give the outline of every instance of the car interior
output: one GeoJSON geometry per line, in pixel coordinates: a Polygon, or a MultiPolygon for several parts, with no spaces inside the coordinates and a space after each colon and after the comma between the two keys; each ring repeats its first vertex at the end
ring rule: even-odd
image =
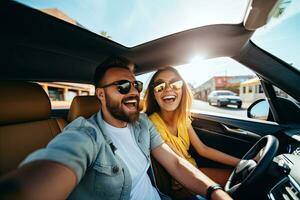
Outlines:
{"type": "MultiPolygon", "coordinates": [[[[253,103],[248,109],[248,119],[205,113],[198,110],[192,110],[192,125],[201,140],[207,145],[242,159],[245,163],[240,163],[235,169],[200,156],[191,147],[190,151],[202,170],[208,174],[211,178],[221,180],[224,188],[234,199],[300,199],[300,86],[300,72],[296,70],[283,61],[257,46],[250,40],[256,29],[267,23],[268,15],[278,1],[270,0],[265,1],[253,0],[249,10],[242,24],[219,24],[204,26],[176,33],[136,46],[129,48],[77,26],[68,23],[17,2],[13,1],[0,1],[1,42],[0,105],[0,177],[16,169],[22,160],[29,154],[35,150],[44,147],[71,122],[79,116],[88,118],[99,111],[101,102],[94,96],[78,96],[73,99],[70,109],[51,110],[49,97],[40,85],[35,81],[54,81],[92,84],[95,69],[103,61],[110,56],[124,56],[136,64],[136,76],[168,66],[176,66],[189,62],[189,56],[195,52],[206,52],[207,58],[229,57],[244,65],[254,71],[260,79],[267,98],[253,103]],[[268,104],[266,121],[260,121],[254,110],[263,103],[268,104]],[[277,96],[273,86],[279,87],[296,101],[291,101],[277,96]],[[258,155],[258,160],[253,168],[249,161],[258,155]]],[[[158,187],[161,191],[172,196],[170,176],[154,159],[153,164],[158,187]]]]}

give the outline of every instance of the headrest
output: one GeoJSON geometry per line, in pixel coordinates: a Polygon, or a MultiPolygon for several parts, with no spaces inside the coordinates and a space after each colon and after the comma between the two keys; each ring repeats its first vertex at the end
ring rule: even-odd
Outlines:
{"type": "Polygon", "coordinates": [[[46,93],[41,86],[36,83],[19,81],[0,81],[0,95],[1,93],[0,102],[0,125],[33,121],[48,119],[51,109],[50,101],[46,93]]]}
{"type": "Polygon", "coordinates": [[[68,115],[68,122],[70,122],[77,118],[77,117],[81,116],[85,118],[88,118],[99,111],[101,106],[101,104],[99,100],[96,96],[77,96],[73,99],[68,115]]]}

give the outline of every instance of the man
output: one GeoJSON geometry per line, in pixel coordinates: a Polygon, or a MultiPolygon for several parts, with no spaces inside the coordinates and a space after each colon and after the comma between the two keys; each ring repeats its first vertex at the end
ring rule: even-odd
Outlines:
{"type": "Polygon", "coordinates": [[[136,81],[134,75],[130,68],[130,62],[124,58],[109,58],[96,69],[95,77],[96,95],[101,102],[101,110],[90,118],[86,119],[79,117],[67,126],[64,131],[51,141],[45,149],[38,150],[27,157],[22,163],[19,169],[5,177],[0,185],[5,186],[11,190],[12,196],[0,196],[0,198],[31,199],[123,199],[144,199],[157,200],[165,197],[154,187],[152,176],[147,173],[150,166],[150,154],[178,181],[191,190],[205,196],[208,192],[208,198],[217,199],[231,199],[228,195],[223,191],[216,184],[188,162],[178,156],[163,142],[153,125],[144,114],[139,114],[139,99],[142,88],[142,82],[136,81]]]}

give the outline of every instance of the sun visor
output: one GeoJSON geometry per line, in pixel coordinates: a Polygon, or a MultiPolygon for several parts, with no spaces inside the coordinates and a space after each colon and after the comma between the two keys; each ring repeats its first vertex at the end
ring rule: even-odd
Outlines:
{"type": "Polygon", "coordinates": [[[244,19],[244,25],[245,29],[253,31],[265,25],[272,16],[277,15],[275,14],[281,10],[279,10],[279,6],[281,1],[275,0],[251,0],[250,3],[244,19]]]}

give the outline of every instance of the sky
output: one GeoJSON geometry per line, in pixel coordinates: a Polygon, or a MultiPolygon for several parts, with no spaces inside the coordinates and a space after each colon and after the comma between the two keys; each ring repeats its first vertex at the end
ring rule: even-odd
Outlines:
{"type": "MultiPolygon", "coordinates": [[[[209,0],[189,0],[188,3],[184,0],[153,0],[149,1],[131,0],[122,1],[118,0],[88,0],[84,1],[80,0],[17,0],[36,9],[57,8],[78,22],[92,32],[99,33],[105,30],[113,40],[125,46],[130,47],[167,35],[184,30],[210,24],[219,23],[225,23],[236,24],[242,22],[248,4],[248,0],[209,0]]],[[[300,0],[293,0],[284,13],[280,18],[273,20],[265,27],[259,29],[253,36],[253,41],[261,47],[265,48],[275,55],[290,63],[299,70],[300,66],[300,0]]],[[[200,59],[205,55],[194,55],[189,64],[177,68],[183,77],[195,87],[206,81],[214,76],[221,75],[254,75],[251,71],[235,61],[229,58],[219,58],[207,60],[200,59]]],[[[144,75],[138,78],[145,82],[149,79],[149,75],[144,75]]]]}
{"type": "Polygon", "coordinates": [[[51,8],[57,8],[86,27],[87,29],[97,33],[101,31],[107,31],[114,41],[124,45],[130,47],[176,32],[213,23],[238,23],[242,21],[249,0],[221,0],[212,0],[208,1],[190,0],[188,4],[183,0],[153,0],[149,1],[131,0],[79,0],[17,0],[36,9],[51,8]]]}

